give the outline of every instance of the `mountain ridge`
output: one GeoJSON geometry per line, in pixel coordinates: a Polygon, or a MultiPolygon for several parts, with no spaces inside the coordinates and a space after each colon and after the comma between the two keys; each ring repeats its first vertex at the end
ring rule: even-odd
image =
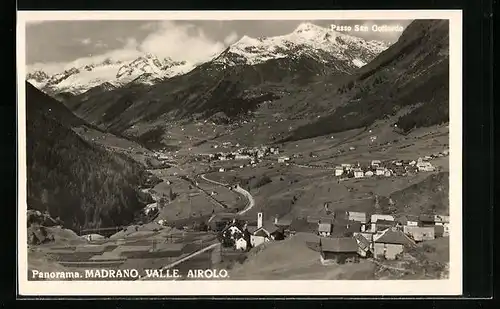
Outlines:
{"type": "Polygon", "coordinates": [[[126,61],[116,61],[108,58],[101,62],[78,66],[74,66],[56,74],[50,76],[42,70],[36,70],[28,73],[27,80],[43,91],[53,95],[63,92],[78,95],[106,82],[110,83],[117,87],[121,87],[131,82],[152,85],[172,77],[185,74],[201,64],[210,63],[220,65],[222,70],[229,66],[246,64],[251,65],[259,64],[269,60],[306,55],[320,62],[344,61],[337,69],[347,73],[351,70],[365,64],[378,53],[387,48],[386,43],[375,41],[369,41],[308,23],[302,23],[292,32],[286,35],[263,38],[251,38],[245,35],[238,41],[230,45],[226,49],[201,63],[190,63],[186,61],[175,61],[168,57],[162,59],[150,53],[146,53],[132,60],[126,61]],[[345,52],[349,47],[349,55],[345,52]]]}
{"type": "Polygon", "coordinates": [[[151,202],[151,197],[140,193],[138,187],[146,183],[149,176],[145,169],[134,161],[123,155],[111,154],[106,150],[81,138],[72,128],[87,126],[86,122],[73,115],[62,103],[56,101],[26,82],[26,109],[27,199],[28,208],[48,212],[50,216],[62,220],[64,227],[77,231],[81,228],[88,228],[112,226],[128,224],[134,219],[135,213],[143,208],[147,202],[151,202]]]}

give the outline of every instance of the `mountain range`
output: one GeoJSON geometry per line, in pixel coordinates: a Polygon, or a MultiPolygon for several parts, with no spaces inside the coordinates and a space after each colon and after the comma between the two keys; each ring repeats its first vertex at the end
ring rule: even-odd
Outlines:
{"type": "MultiPolygon", "coordinates": [[[[374,41],[367,41],[308,23],[303,23],[293,32],[287,35],[265,38],[251,38],[245,35],[237,42],[228,47],[225,51],[216,57],[213,62],[226,66],[246,64],[251,65],[261,63],[268,60],[291,57],[306,54],[320,62],[327,63],[333,59],[344,60],[343,67],[336,68],[347,72],[354,67],[360,67],[387,47],[385,43],[374,41]]],[[[101,62],[76,67],[72,67],[51,76],[42,70],[34,70],[27,75],[27,81],[46,92],[54,94],[65,92],[73,94],[80,94],[105,82],[109,83],[116,87],[122,86],[131,82],[150,84],[178,75],[187,73],[197,65],[184,61],[174,61],[170,58],[161,58],[151,54],[146,54],[130,61],[117,61],[108,58],[101,62]]]]}
{"type": "Polygon", "coordinates": [[[116,61],[108,58],[101,62],[89,64],[77,67],[72,67],[54,75],[50,76],[42,70],[34,70],[27,75],[27,80],[38,88],[50,94],[57,94],[65,92],[73,95],[82,93],[94,87],[99,86],[104,83],[112,87],[118,87],[134,82],[147,84],[156,82],[176,75],[186,73],[195,66],[184,61],[175,61],[170,58],[159,58],[151,54],[146,54],[131,61],[116,61]]]}
{"type": "MultiPolygon", "coordinates": [[[[296,119],[298,127],[282,132],[280,141],[298,140],[368,126],[378,120],[389,119],[404,133],[415,127],[432,125],[446,122],[448,118],[448,25],[446,21],[416,20],[407,27],[397,42],[389,46],[381,42],[369,41],[308,23],[301,24],[291,33],[284,36],[252,38],[244,36],[212,59],[196,66],[191,66],[185,62],[161,61],[153,55],[146,55],[126,64],[110,61],[92,68],[90,72],[102,66],[115,73],[86,84],[81,79],[73,84],[69,82],[83,76],[80,68],[49,77],[47,83],[37,85],[43,90],[62,100],[71,111],[92,125],[116,134],[129,133],[131,126],[160,125],[178,120],[196,121],[218,115],[233,122],[251,118],[253,113],[261,111],[267,103],[272,104],[275,111],[285,119],[296,119]],[[64,83],[73,87],[69,95],[64,83]],[[68,77],[57,83],[61,74],[68,77]],[[73,91],[80,86],[84,91],[73,91]]],[[[47,73],[33,72],[29,80],[47,80],[47,73]]]]}
{"type": "MultiPolygon", "coordinates": [[[[156,77],[154,82],[146,83],[142,82],[128,83],[117,86],[115,81],[108,81],[104,90],[101,85],[92,87],[82,93],[75,93],[64,100],[66,105],[79,116],[101,128],[115,132],[122,132],[136,123],[191,117],[198,118],[209,117],[217,113],[222,113],[231,118],[240,117],[256,109],[260,103],[280,98],[287,94],[288,90],[303,86],[318,78],[325,77],[333,79],[353,74],[361,66],[369,62],[378,54],[388,47],[382,42],[368,41],[304,22],[291,33],[283,36],[253,39],[245,36],[212,59],[197,66],[189,72],[165,78],[158,78],[158,72],[149,72],[140,76],[136,80],[144,78],[149,81],[156,77]]],[[[43,87],[48,88],[50,83],[43,87]]]]}

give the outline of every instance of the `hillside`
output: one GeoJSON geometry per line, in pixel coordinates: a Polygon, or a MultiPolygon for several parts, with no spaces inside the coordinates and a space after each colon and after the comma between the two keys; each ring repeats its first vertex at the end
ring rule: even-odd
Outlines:
{"type": "Polygon", "coordinates": [[[358,70],[355,75],[346,80],[341,87],[334,89],[326,89],[317,95],[324,97],[327,92],[333,100],[347,102],[334,109],[331,114],[319,120],[296,129],[284,140],[297,140],[369,126],[376,120],[381,120],[397,115],[402,110],[407,109],[406,113],[401,114],[395,123],[404,134],[414,128],[435,125],[448,121],[448,96],[449,70],[448,21],[418,20],[411,23],[405,30],[397,42],[381,53],[372,61],[358,70]]]}
{"type": "Polygon", "coordinates": [[[133,125],[138,124],[185,119],[206,119],[217,113],[223,113],[232,121],[247,118],[264,103],[272,102],[281,98],[289,98],[323,77],[341,80],[372,59],[387,47],[379,42],[367,41],[310,24],[303,24],[293,32],[284,36],[256,39],[245,37],[232,45],[212,60],[204,63],[186,74],[180,75],[152,84],[131,84],[104,92],[88,93],[76,96],[64,102],[72,111],[89,122],[114,132],[123,132],[133,125]]]}
{"type": "Polygon", "coordinates": [[[112,154],[80,138],[71,128],[86,125],[84,121],[75,116],[60,103],[52,99],[27,83],[26,87],[27,125],[27,178],[28,208],[44,211],[48,210],[52,217],[61,219],[65,227],[76,231],[81,227],[100,227],[127,224],[133,219],[135,212],[143,207],[147,196],[139,196],[137,189],[149,176],[142,167],[126,157],[112,154]]]}
{"type": "MultiPolygon", "coordinates": [[[[432,174],[420,182],[411,185],[401,190],[391,193],[390,198],[399,212],[403,211],[408,214],[413,214],[417,215],[422,214],[449,214],[449,172],[442,172],[440,173],[432,174]]],[[[382,207],[388,207],[386,200],[380,202],[382,207]]]]}

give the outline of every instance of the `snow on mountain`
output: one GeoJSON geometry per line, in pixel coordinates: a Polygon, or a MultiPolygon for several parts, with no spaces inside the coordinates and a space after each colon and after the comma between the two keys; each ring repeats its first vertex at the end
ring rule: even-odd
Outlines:
{"type": "Polygon", "coordinates": [[[244,35],[240,40],[233,44],[222,54],[214,62],[227,65],[235,65],[242,64],[253,65],[273,59],[298,56],[304,54],[317,59],[321,61],[325,61],[325,52],[328,56],[339,60],[349,62],[350,66],[360,67],[366,64],[377,55],[388,47],[385,43],[374,41],[369,41],[315,25],[310,23],[302,23],[290,34],[275,37],[257,38],[252,38],[244,35]]]}
{"type": "Polygon", "coordinates": [[[39,70],[32,72],[27,75],[27,80],[38,88],[51,93],[56,93],[67,92],[75,94],[79,94],[104,83],[108,83],[115,87],[120,87],[131,82],[149,84],[177,75],[186,73],[195,67],[185,61],[174,61],[170,58],[160,59],[151,54],[147,54],[129,62],[123,61],[115,61],[108,59],[100,63],[86,65],[77,68],[75,67],[50,76],[44,72],[39,70]]]}
{"type": "MultiPolygon", "coordinates": [[[[265,62],[272,59],[289,58],[293,59],[300,56],[306,56],[320,63],[329,63],[336,62],[338,70],[346,73],[363,66],[388,47],[385,43],[374,41],[369,41],[315,25],[310,23],[302,23],[290,34],[275,37],[255,38],[244,36],[237,42],[229,46],[226,50],[210,59],[215,64],[224,66],[245,65],[253,65],[265,62]]],[[[49,93],[65,93],[79,94],[107,82],[116,87],[120,87],[129,83],[153,84],[171,77],[187,73],[195,68],[197,64],[180,61],[174,61],[169,58],[161,59],[151,54],[145,54],[131,61],[115,61],[108,59],[100,63],[71,68],[57,74],[49,76],[42,71],[31,72],[27,77],[28,81],[37,87],[49,93]]]]}

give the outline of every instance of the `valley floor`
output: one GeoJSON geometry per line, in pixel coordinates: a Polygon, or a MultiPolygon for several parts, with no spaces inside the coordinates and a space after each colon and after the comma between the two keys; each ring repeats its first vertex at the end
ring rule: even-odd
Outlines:
{"type": "MultiPolygon", "coordinates": [[[[81,267],[99,267],[99,263],[119,269],[138,268],[143,277],[145,269],[160,269],[209,246],[214,246],[176,266],[184,272],[193,267],[230,269],[230,279],[378,279],[416,277],[426,277],[414,266],[421,262],[399,262],[397,266],[381,265],[369,259],[362,259],[359,263],[333,266],[321,265],[318,253],[308,248],[299,236],[264,245],[247,253],[243,253],[215,246],[219,242],[213,232],[193,231],[193,224],[208,221],[215,214],[244,212],[245,217],[256,217],[257,212],[263,212],[265,220],[270,221],[276,216],[293,218],[323,214],[327,202],[331,211],[342,210],[372,212],[381,211],[385,206],[380,200],[397,192],[423,183],[429,176],[450,171],[448,157],[435,158],[432,162],[439,172],[422,172],[401,176],[342,179],[334,175],[333,167],[345,163],[365,165],[373,160],[415,160],[419,157],[442,151],[448,147],[448,134],[445,126],[417,130],[406,136],[400,136],[383,126],[375,127],[369,130],[348,132],[278,145],[280,154],[263,157],[255,163],[243,160],[212,161],[199,159],[200,155],[234,151],[246,144],[230,137],[238,135],[240,131],[197,145],[188,129],[184,136],[177,135],[183,147],[177,152],[159,152],[168,157],[169,167],[154,168],[150,171],[164,181],[150,190],[156,198],[175,193],[175,197],[159,209],[155,222],[136,227],[132,226],[108,239],[90,243],[85,241],[63,250],[59,242],[37,246],[29,252],[29,269],[82,269],[81,267]],[[254,206],[249,207],[249,197],[230,187],[239,184],[253,199],[254,206]],[[288,162],[278,164],[278,157],[290,157],[288,162]],[[372,135],[377,135],[377,145],[369,142],[372,135]],[[414,268],[408,272],[390,271],[395,269],[414,268]],[[159,220],[169,226],[159,225],[159,220]],[[265,176],[266,182],[260,182],[265,176]]],[[[149,160],[163,161],[156,154],[132,142],[97,132],[78,132],[88,139],[97,142],[111,150],[125,153],[145,164],[149,160]]],[[[410,204],[398,205],[397,213],[418,214],[438,201],[437,210],[448,214],[449,206],[440,200],[431,200],[431,191],[419,195],[429,196],[429,199],[412,199],[410,204]]],[[[430,260],[448,263],[448,238],[440,238],[428,243],[436,249],[426,254],[430,260]]]]}

